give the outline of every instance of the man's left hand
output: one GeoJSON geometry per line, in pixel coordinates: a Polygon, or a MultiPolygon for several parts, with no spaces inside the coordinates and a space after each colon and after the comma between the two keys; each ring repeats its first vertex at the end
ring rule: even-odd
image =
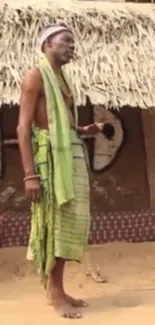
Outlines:
{"type": "Polygon", "coordinates": [[[94,123],[92,124],[91,124],[87,126],[84,127],[84,134],[87,135],[95,135],[103,130],[104,123],[94,123]]]}

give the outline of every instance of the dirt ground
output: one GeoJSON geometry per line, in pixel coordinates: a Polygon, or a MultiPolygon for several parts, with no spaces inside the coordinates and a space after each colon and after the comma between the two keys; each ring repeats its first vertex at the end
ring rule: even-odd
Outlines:
{"type": "Polygon", "coordinates": [[[60,319],[55,313],[52,307],[46,305],[45,292],[41,286],[32,266],[25,261],[25,256],[26,250],[23,248],[12,248],[0,250],[0,325],[50,325],[54,321],[57,325],[66,324],[69,322],[76,322],[80,325],[94,325],[95,323],[99,325],[127,325],[133,323],[133,325],[154,325],[155,313],[155,243],[137,244],[132,244],[116,243],[102,246],[89,248],[81,265],[71,263],[67,265],[65,278],[66,280],[66,290],[75,296],[84,298],[89,302],[89,307],[83,311],[83,319],[77,320],[68,320],[60,319]],[[106,283],[97,283],[93,281],[92,277],[87,275],[87,271],[91,267],[94,269],[99,268],[101,274],[105,277],[106,283]]]}

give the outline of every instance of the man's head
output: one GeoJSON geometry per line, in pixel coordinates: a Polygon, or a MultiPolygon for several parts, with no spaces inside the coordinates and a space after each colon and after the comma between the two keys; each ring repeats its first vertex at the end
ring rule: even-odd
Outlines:
{"type": "Polygon", "coordinates": [[[74,50],[74,37],[72,32],[71,29],[64,24],[53,24],[46,27],[41,34],[40,39],[40,45],[42,52],[54,59],[59,65],[63,65],[67,63],[73,58],[74,50]]]}

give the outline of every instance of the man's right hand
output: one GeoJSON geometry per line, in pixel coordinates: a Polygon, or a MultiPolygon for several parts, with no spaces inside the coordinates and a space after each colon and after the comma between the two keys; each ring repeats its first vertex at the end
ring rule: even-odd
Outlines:
{"type": "Polygon", "coordinates": [[[25,189],[26,195],[30,201],[31,200],[33,202],[39,202],[41,198],[41,184],[39,179],[35,178],[36,179],[27,179],[25,182],[25,189]]]}

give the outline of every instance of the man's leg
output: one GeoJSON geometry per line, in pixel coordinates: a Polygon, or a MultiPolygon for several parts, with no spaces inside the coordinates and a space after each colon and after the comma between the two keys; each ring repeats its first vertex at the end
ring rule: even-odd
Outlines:
{"type": "Polygon", "coordinates": [[[48,285],[48,297],[51,304],[55,306],[55,308],[59,309],[59,311],[61,307],[61,312],[62,314],[66,313],[66,307],[67,309],[68,316],[64,316],[66,317],[75,318],[79,317],[79,313],[75,312],[72,308],[68,308],[69,305],[73,307],[86,307],[87,305],[83,300],[79,299],[75,299],[65,293],[63,283],[64,268],[65,264],[65,260],[61,259],[57,259],[56,265],[50,275],[48,285]]]}
{"type": "Polygon", "coordinates": [[[57,259],[56,264],[54,268],[49,276],[47,290],[48,298],[51,303],[52,303],[53,299],[58,296],[60,298],[64,299],[63,284],[63,276],[64,270],[65,260],[61,259],[57,259]]]}
{"type": "Polygon", "coordinates": [[[57,259],[56,265],[55,266],[51,273],[49,278],[48,289],[48,297],[50,294],[50,296],[52,303],[52,304],[56,310],[60,315],[61,316],[67,318],[73,318],[73,319],[77,318],[81,318],[82,315],[72,306],[69,303],[66,298],[63,287],[63,277],[65,261],[62,259],[57,259]]]}

